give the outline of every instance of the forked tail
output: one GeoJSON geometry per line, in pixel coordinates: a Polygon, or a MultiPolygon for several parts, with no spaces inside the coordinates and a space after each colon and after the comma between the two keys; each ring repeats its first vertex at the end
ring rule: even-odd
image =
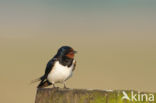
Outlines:
{"type": "Polygon", "coordinates": [[[36,79],[31,81],[31,85],[32,84],[41,80],[42,79],[38,78],[36,79]]]}
{"type": "Polygon", "coordinates": [[[43,81],[45,79],[43,75],[42,77],[40,77],[36,79],[31,81],[31,84],[42,80],[43,81]]]}

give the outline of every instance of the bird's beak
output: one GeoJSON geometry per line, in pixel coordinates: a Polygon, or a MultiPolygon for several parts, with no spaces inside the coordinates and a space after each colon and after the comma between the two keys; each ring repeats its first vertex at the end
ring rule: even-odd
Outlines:
{"type": "Polygon", "coordinates": [[[76,52],[78,51],[73,51],[74,54],[78,53],[76,52]]]}

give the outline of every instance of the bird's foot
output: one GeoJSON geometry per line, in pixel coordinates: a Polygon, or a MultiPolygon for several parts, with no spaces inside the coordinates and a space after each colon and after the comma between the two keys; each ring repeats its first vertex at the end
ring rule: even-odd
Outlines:
{"type": "Polygon", "coordinates": [[[53,87],[54,88],[58,88],[53,84],[52,83],[53,87]]]}
{"type": "Polygon", "coordinates": [[[64,89],[69,89],[69,88],[64,85],[64,89]]]}

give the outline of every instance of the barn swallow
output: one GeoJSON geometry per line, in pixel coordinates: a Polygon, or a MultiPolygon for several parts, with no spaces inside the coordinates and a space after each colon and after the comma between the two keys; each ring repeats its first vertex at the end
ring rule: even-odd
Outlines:
{"type": "Polygon", "coordinates": [[[39,86],[38,84],[37,88],[42,88],[46,87],[50,85],[54,85],[52,86],[55,87],[55,83],[62,83],[64,84],[64,88],[66,88],[65,81],[69,79],[72,75],[73,71],[75,70],[76,62],[74,58],[76,51],[72,48],[69,46],[62,46],[58,51],[54,57],[50,60],[49,61],[47,64],[44,75],[39,78],[36,80],[34,81],[40,81],[39,86]]]}

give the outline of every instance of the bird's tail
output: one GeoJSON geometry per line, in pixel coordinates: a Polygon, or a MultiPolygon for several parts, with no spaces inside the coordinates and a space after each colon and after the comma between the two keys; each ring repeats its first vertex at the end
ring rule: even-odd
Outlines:
{"type": "Polygon", "coordinates": [[[31,85],[32,84],[39,81],[43,80],[44,76],[40,77],[31,81],[31,85]]]}
{"type": "Polygon", "coordinates": [[[42,79],[39,78],[32,80],[31,83],[32,84],[41,80],[42,79]]]}

